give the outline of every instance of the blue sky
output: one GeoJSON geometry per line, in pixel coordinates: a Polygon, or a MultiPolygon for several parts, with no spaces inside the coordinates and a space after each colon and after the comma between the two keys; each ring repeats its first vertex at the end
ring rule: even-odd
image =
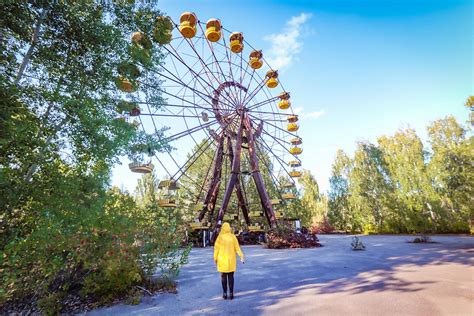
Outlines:
{"type": "MultiPolygon", "coordinates": [[[[327,190],[331,167],[337,149],[343,149],[352,156],[357,141],[366,140],[375,142],[378,136],[394,134],[399,128],[410,126],[425,140],[428,122],[451,114],[464,123],[468,115],[463,105],[467,96],[474,93],[473,70],[473,1],[404,1],[347,1],[327,0],[321,1],[178,1],[167,0],[158,2],[160,9],[177,21],[183,11],[194,11],[200,20],[205,21],[211,17],[220,18],[224,27],[243,32],[246,40],[262,50],[274,68],[281,68],[280,79],[286,90],[291,92],[293,109],[299,113],[301,120],[300,135],[303,139],[304,152],[301,156],[304,168],[310,169],[317,179],[323,191],[327,190]]],[[[125,165],[114,169],[112,184],[133,190],[137,177],[126,175],[125,165]]]]}

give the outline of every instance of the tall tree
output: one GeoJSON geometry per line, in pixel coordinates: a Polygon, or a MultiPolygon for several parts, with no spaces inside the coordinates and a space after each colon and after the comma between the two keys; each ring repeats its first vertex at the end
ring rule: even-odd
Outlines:
{"type": "Polygon", "coordinates": [[[117,90],[118,66],[125,62],[134,64],[140,72],[140,87],[147,87],[147,101],[161,101],[159,72],[162,55],[160,47],[156,45],[145,53],[147,58],[137,53],[136,45],[130,44],[130,35],[137,30],[150,35],[157,16],[161,14],[154,4],[129,1],[89,1],[75,2],[53,1],[4,1],[0,7],[0,123],[0,214],[2,283],[9,286],[0,288],[0,305],[9,299],[32,298],[51,299],[50,306],[62,306],[55,300],[54,293],[71,285],[70,280],[74,280],[74,286],[83,287],[85,293],[103,293],[109,300],[115,289],[139,282],[138,258],[130,270],[134,275],[123,274],[118,287],[111,273],[119,272],[123,265],[110,266],[111,261],[104,250],[117,246],[117,231],[123,230],[131,233],[121,241],[136,249],[133,245],[137,219],[130,198],[113,190],[107,192],[111,168],[121,154],[129,154],[134,159],[142,153],[136,147],[145,143],[152,150],[159,150],[165,145],[160,141],[162,129],[150,136],[138,131],[132,125],[117,119],[117,107],[124,101],[133,102],[137,96],[125,95],[117,90]],[[78,251],[78,236],[82,237],[90,252],[84,253],[78,251]]]}
{"type": "Polygon", "coordinates": [[[389,215],[389,208],[393,208],[391,183],[384,156],[378,147],[368,142],[359,143],[354,156],[352,168],[349,175],[350,179],[350,202],[354,208],[353,212],[358,213],[363,220],[364,231],[368,232],[373,231],[385,231],[384,227],[385,221],[389,215]]]}
{"type": "MultiPolygon", "coordinates": [[[[7,1],[0,8],[2,17],[0,44],[3,60],[7,60],[0,69],[2,106],[1,117],[3,136],[0,146],[0,163],[2,167],[0,182],[0,194],[5,197],[0,203],[0,208],[5,210],[9,219],[4,223],[16,223],[11,218],[14,210],[23,209],[24,204],[33,197],[43,199],[40,185],[59,175],[61,170],[58,166],[64,164],[82,174],[96,175],[105,187],[111,167],[120,154],[138,155],[136,144],[146,142],[159,151],[163,144],[159,142],[162,130],[150,136],[136,130],[132,125],[116,120],[118,103],[131,97],[123,97],[115,86],[118,65],[124,61],[130,61],[132,48],[129,37],[132,31],[140,31],[149,34],[154,24],[154,19],[161,13],[153,6],[122,2],[103,2],[69,3],[49,1],[27,3],[7,1]]],[[[159,48],[155,47],[151,51],[150,59],[145,63],[137,62],[142,73],[141,84],[159,89],[159,76],[145,74],[158,72],[162,56],[159,48]]],[[[156,100],[161,98],[159,90],[149,90],[150,99],[156,100]]]]}
{"type": "Polygon", "coordinates": [[[335,227],[337,229],[354,231],[361,230],[361,224],[353,220],[354,218],[353,209],[349,201],[349,175],[352,168],[352,163],[350,159],[344,151],[338,150],[336,154],[335,160],[332,166],[332,172],[329,180],[330,184],[330,188],[328,200],[328,216],[331,222],[335,227]]]}
{"type": "Polygon", "coordinates": [[[440,230],[455,231],[466,231],[470,220],[474,218],[474,211],[472,198],[474,195],[473,187],[474,179],[474,168],[472,164],[473,154],[474,150],[473,137],[466,137],[466,130],[456,122],[456,120],[451,116],[434,121],[428,127],[429,142],[433,152],[430,160],[428,164],[428,170],[432,183],[442,200],[442,208],[439,215],[438,224],[440,230]]]}
{"type": "Polygon", "coordinates": [[[396,204],[400,211],[399,218],[399,226],[409,232],[427,232],[434,229],[436,218],[436,210],[439,205],[439,200],[433,189],[427,172],[425,163],[428,153],[424,150],[422,142],[413,129],[399,130],[395,135],[391,137],[383,136],[378,139],[380,149],[384,154],[391,180],[393,184],[397,189],[396,204]]]}

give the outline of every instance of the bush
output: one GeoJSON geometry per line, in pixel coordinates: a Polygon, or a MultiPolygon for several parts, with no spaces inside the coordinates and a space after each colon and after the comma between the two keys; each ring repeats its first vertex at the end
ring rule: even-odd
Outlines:
{"type": "Polygon", "coordinates": [[[334,228],[329,222],[327,218],[324,218],[321,222],[313,223],[313,224],[310,228],[311,233],[315,235],[318,234],[325,234],[334,232],[335,229],[334,228]]]}
{"type": "Polygon", "coordinates": [[[431,243],[433,242],[431,238],[429,236],[425,235],[422,235],[418,237],[415,237],[413,241],[411,242],[416,243],[431,243]]]}
{"type": "MultiPolygon", "coordinates": [[[[161,272],[160,279],[167,278],[166,284],[173,283],[182,265],[186,262],[190,247],[180,248],[180,233],[176,228],[175,223],[166,224],[157,220],[149,221],[150,214],[147,209],[138,208],[132,198],[115,188],[106,193],[102,211],[98,212],[80,213],[70,212],[67,219],[58,212],[43,213],[38,217],[36,229],[24,237],[11,240],[4,249],[0,260],[2,275],[0,295],[0,305],[18,306],[34,297],[38,306],[45,313],[69,312],[68,307],[63,303],[67,295],[74,295],[84,302],[88,302],[96,306],[110,303],[116,299],[130,297],[130,301],[136,301],[138,286],[152,292],[156,290],[164,290],[172,287],[159,285],[152,278],[157,267],[161,272]]],[[[159,219],[162,214],[151,214],[159,219]]],[[[23,307],[15,310],[20,312],[23,307]]]]}
{"type": "Polygon", "coordinates": [[[237,239],[238,239],[240,245],[257,245],[262,244],[263,241],[264,243],[265,237],[264,233],[258,232],[242,232],[241,234],[237,235],[237,239]]]}
{"type": "Polygon", "coordinates": [[[371,223],[365,223],[363,227],[363,233],[366,234],[374,234],[378,232],[377,226],[371,223]]]}
{"type": "Polygon", "coordinates": [[[267,238],[266,247],[270,249],[297,248],[307,248],[318,247],[322,246],[318,242],[316,235],[308,233],[304,234],[295,232],[291,228],[284,226],[279,226],[276,228],[274,228],[267,231],[266,240],[267,238]]]}

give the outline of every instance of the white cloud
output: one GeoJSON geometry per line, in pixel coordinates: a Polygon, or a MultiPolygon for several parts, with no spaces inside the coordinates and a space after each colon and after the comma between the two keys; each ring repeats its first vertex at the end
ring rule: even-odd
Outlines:
{"type": "Polygon", "coordinates": [[[289,67],[297,55],[301,51],[303,43],[300,38],[303,24],[311,18],[312,14],[302,13],[300,15],[291,17],[287,22],[285,26],[280,33],[267,35],[263,39],[271,43],[271,48],[269,52],[265,54],[266,58],[273,69],[280,70],[289,67]]]}
{"type": "Polygon", "coordinates": [[[303,108],[301,107],[296,107],[294,108],[293,109],[293,113],[299,115],[303,112],[303,108]]]}
{"type": "Polygon", "coordinates": [[[325,111],[323,110],[319,110],[321,111],[316,111],[307,113],[303,113],[303,118],[310,119],[316,119],[325,114],[325,111]]]}
{"type": "Polygon", "coordinates": [[[293,113],[297,115],[298,115],[300,120],[312,120],[317,119],[322,116],[326,113],[324,109],[322,110],[310,112],[306,113],[302,107],[296,107],[294,108],[293,109],[293,113]]]}

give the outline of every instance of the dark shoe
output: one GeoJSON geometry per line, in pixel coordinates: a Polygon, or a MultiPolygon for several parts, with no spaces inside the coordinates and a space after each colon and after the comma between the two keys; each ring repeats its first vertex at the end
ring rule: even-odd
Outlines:
{"type": "Polygon", "coordinates": [[[227,293],[224,293],[223,295],[223,299],[227,300],[227,293]]]}
{"type": "Polygon", "coordinates": [[[232,293],[230,293],[230,299],[233,300],[234,298],[234,294],[232,293]]]}

